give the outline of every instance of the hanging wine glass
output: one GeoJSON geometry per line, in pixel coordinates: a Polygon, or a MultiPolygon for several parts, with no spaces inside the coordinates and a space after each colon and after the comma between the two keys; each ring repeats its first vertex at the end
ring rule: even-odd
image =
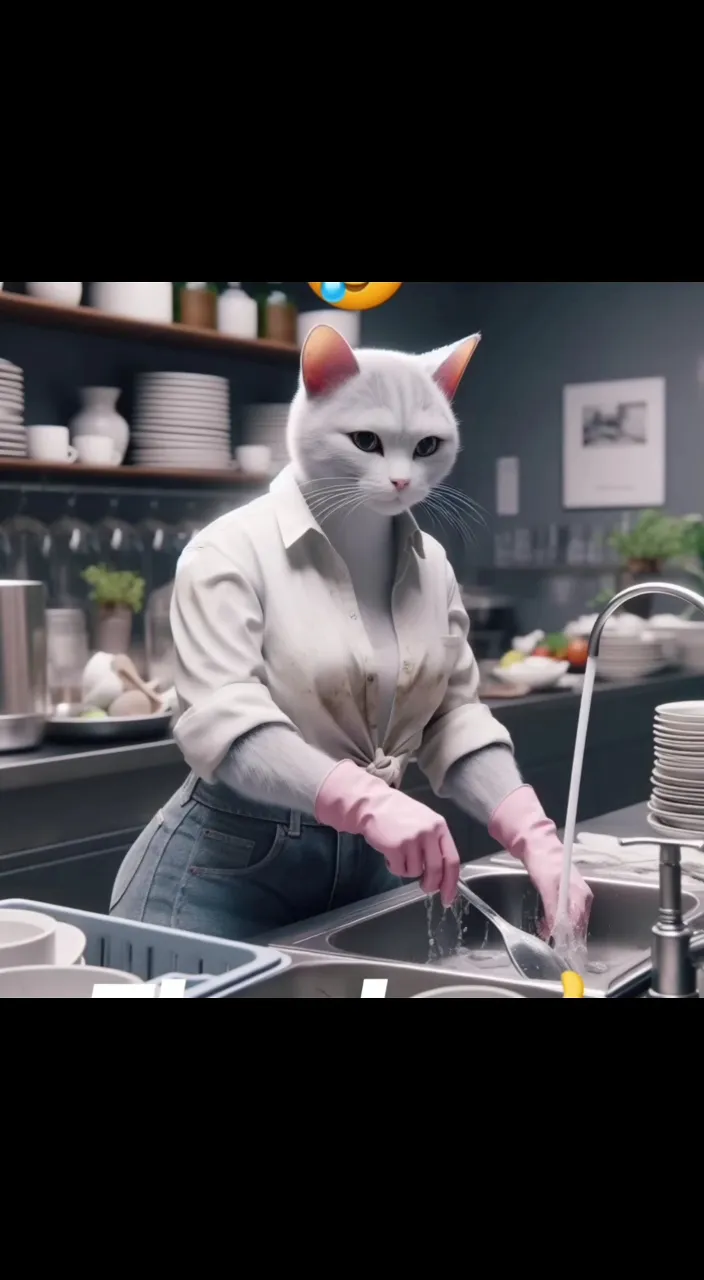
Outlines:
{"type": "Polygon", "coordinates": [[[173,579],[175,563],[179,553],[177,532],[161,517],[158,499],[153,499],[150,503],[147,517],[137,525],[136,531],[144,547],[143,576],[145,577],[147,598],[151,597],[153,592],[170,583],[173,579]]]}
{"type": "Polygon", "coordinates": [[[113,496],[109,503],[108,513],[95,527],[95,533],[100,560],[108,567],[117,571],[136,573],[143,575],[144,546],[139,533],[135,527],[121,518],[119,510],[119,498],[113,496]]]}
{"type": "Polygon", "coordinates": [[[50,530],[45,524],[25,514],[26,495],[22,492],[17,514],[3,523],[2,530],[9,544],[9,577],[15,580],[34,581],[43,582],[49,591],[50,583],[50,565],[52,542],[50,530]]]}
{"type": "Polygon", "coordinates": [[[68,498],[66,513],[51,526],[52,552],[50,582],[50,604],[54,609],[86,609],[89,589],[83,575],[88,568],[100,559],[100,545],[93,528],[78,517],[76,509],[76,496],[68,498]]]}

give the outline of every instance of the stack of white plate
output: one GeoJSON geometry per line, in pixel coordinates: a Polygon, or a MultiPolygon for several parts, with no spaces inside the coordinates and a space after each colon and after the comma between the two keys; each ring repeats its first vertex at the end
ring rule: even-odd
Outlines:
{"type": "Polygon", "coordinates": [[[611,633],[605,630],[600,646],[597,671],[600,678],[612,682],[635,680],[657,672],[665,665],[663,642],[660,638],[647,632],[630,635],[611,633]]]}
{"type": "Polygon", "coordinates": [[[277,403],[250,406],[245,409],[243,427],[244,440],[247,445],[267,447],[271,454],[271,474],[277,474],[289,461],[286,443],[286,431],[289,413],[289,405],[277,403]]]}
{"type": "Polygon", "coordinates": [[[648,822],[659,834],[684,839],[704,839],[704,701],[663,704],[656,709],[654,733],[655,749],[655,762],[651,781],[653,788],[649,805],[648,822]]]}
{"type": "Polygon", "coordinates": [[[228,380],[222,377],[168,372],[146,374],[139,378],[135,427],[133,431],[133,460],[137,465],[205,470],[227,468],[231,463],[230,428],[230,393],[228,380]]]}
{"type": "Polygon", "coordinates": [[[27,441],[24,423],[24,385],[22,369],[5,360],[0,360],[0,455],[8,457],[27,457],[27,441]]]}

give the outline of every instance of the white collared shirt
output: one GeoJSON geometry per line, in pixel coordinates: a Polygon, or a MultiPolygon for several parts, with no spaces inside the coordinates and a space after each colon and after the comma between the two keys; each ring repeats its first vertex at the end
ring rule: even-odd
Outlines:
{"type": "Polygon", "coordinates": [[[197,775],[210,782],[233,744],[257,726],[283,724],[335,760],[349,759],[398,786],[410,757],[415,756],[437,794],[452,764],[489,744],[511,744],[510,734],[478,699],[478,668],[467,639],[469,624],[454,574],[440,543],[420,530],[410,513],[399,518],[398,563],[393,595],[393,618],[399,647],[399,680],[391,716],[382,743],[377,732],[379,677],[348,570],[316,522],[289,467],[275,479],[268,494],[218,519],[198,535],[181,558],[174,591],[171,617],[176,652],[176,685],[182,714],[174,732],[187,763],[197,775]]]}

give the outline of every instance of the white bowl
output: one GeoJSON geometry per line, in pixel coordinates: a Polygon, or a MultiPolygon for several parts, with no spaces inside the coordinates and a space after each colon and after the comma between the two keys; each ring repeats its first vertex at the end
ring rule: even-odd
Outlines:
{"type": "Polygon", "coordinates": [[[9,908],[0,910],[0,969],[7,970],[20,966],[53,964],[55,956],[55,942],[56,922],[48,916],[33,912],[9,908]]]}
{"type": "Polygon", "coordinates": [[[0,970],[0,999],[77,998],[91,999],[95,985],[139,985],[143,980],[128,973],[86,966],[67,968],[34,966],[0,970]]]}
{"type": "Polygon", "coordinates": [[[519,994],[502,988],[480,987],[445,987],[447,988],[435,989],[421,993],[413,997],[417,999],[422,998],[461,998],[478,999],[527,998],[519,994]]]}
{"type": "Polygon", "coordinates": [[[569,662],[545,659],[546,666],[532,666],[534,660],[529,659],[525,661],[506,668],[498,667],[494,668],[493,675],[498,679],[508,684],[514,685],[525,686],[533,690],[547,689],[555,686],[569,669],[569,662]]]}

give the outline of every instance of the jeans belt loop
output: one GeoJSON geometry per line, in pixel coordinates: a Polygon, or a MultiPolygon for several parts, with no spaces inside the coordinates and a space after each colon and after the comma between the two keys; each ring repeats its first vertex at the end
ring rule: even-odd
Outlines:
{"type": "Polygon", "coordinates": [[[290,812],[288,831],[287,834],[293,838],[300,838],[302,829],[302,817],[300,812],[292,810],[290,812]]]}

